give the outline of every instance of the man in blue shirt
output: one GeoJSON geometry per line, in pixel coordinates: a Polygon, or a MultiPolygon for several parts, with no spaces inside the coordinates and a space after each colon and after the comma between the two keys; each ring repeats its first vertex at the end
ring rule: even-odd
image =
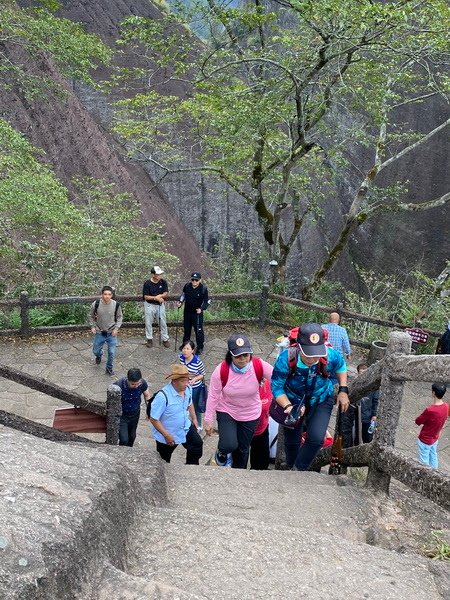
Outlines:
{"type": "Polygon", "coordinates": [[[203,441],[197,431],[198,425],[192,400],[192,391],[189,385],[190,374],[186,366],[179,364],[172,364],[170,373],[165,377],[171,381],[157,393],[151,404],[150,419],[152,426],[152,432],[156,442],[156,448],[162,459],[169,463],[173,452],[178,445],[182,444],[186,449],[186,464],[198,465],[202,454],[203,441]]]}
{"type": "Polygon", "coordinates": [[[345,328],[339,325],[340,317],[338,313],[332,312],[330,315],[330,322],[321,326],[328,331],[328,340],[332,347],[348,360],[351,358],[351,349],[347,332],[345,328]]]}
{"type": "Polygon", "coordinates": [[[119,440],[119,445],[129,446],[132,447],[136,437],[136,432],[140,416],[141,396],[143,395],[146,403],[148,403],[150,396],[147,382],[142,377],[140,369],[136,368],[128,369],[127,377],[123,377],[114,383],[121,389],[122,411],[122,415],[120,419],[119,440]]]}
{"type": "Polygon", "coordinates": [[[347,411],[349,405],[346,364],[342,356],[334,349],[326,346],[324,331],[318,323],[307,323],[299,327],[297,340],[298,354],[293,367],[289,363],[289,349],[284,350],[278,357],[272,374],[271,385],[273,395],[277,403],[284,408],[287,416],[299,405],[304,405],[304,417],[292,428],[285,427],[284,432],[287,465],[294,470],[307,470],[321,448],[334,404],[332,377],[336,377],[339,383],[337,400],[343,412],[347,411]],[[303,429],[308,433],[305,443],[300,448],[300,440],[303,429]]]}

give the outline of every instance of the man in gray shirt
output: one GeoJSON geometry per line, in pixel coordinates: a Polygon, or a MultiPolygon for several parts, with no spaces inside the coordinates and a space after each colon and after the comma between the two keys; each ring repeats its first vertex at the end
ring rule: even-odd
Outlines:
{"type": "Polygon", "coordinates": [[[116,351],[118,330],[122,324],[123,318],[122,310],[120,304],[112,299],[113,293],[113,288],[109,286],[103,286],[101,293],[101,298],[93,302],[90,309],[89,321],[93,335],[94,333],[93,350],[96,364],[100,364],[102,359],[103,351],[103,346],[106,342],[108,349],[108,354],[105,374],[113,376],[113,363],[116,351]]]}

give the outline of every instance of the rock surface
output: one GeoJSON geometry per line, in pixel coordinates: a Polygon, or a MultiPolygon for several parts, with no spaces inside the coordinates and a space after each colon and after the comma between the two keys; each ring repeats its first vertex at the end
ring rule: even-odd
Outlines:
{"type": "MultiPolygon", "coordinates": [[[[344,477],[335,478],[315,473],[237,471],[219,468],[165,465],[153,451],[113,447],[95,449],[78,444],[65,445],[36,438],[0,426],[0,448],[3,478],[0,487],[0,598],[11,600],[182,600],[220,598],[248,600],[298,598],[316,599],[443,600],[450,593],[449,570],[422,556],[409,552],[403,554],[374,546],[371,530],[380,501],[344,477]]],[[[449,515],[437,510],[433,516],[436,527],[450,529],[449,515]]],[[[384,513],[396,511],[393,501],[383,497],[384,513]]]]}

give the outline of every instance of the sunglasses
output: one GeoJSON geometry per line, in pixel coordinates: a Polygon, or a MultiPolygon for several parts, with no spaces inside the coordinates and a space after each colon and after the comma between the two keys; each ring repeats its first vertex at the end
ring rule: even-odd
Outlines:
{"type": "Polygon", "coordinates": [[[200,280],[197,278],[191,278],[191,281],[193,282],[197,282],[200,280]]]}

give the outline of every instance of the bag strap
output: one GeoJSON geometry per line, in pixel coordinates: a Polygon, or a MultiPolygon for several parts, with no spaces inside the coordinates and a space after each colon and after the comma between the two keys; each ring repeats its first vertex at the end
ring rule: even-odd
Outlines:
{"type": "MultiPolygon", "coordinates": [[[[263,365],[262,360],[258,357],[252,357],[252,363],[254,368],[255,374],[260,385],[264,377],[263,372],[263,365]]],[[[222,390],[226,386],[229,377],[230,365],[226,361],[222,361],[220,368],[220,378],[222,386],[222,390]]]]}
{"type": "Polygon", "coordinates": [[[264,376],[263,373],[263,367],[262,360],[258,357],[253,357],[252,359],[252,363],[254,368],[255,374],[259,383],[260,384],[261,384],[264,376]]]}
{"type": "MultiPolygon", "coordinates": [[[[93,315],[94,319],[96,319],[100,302],[100,300],[99,298],[95,300],[94,307],[93,315]]],[[[117,321],[117,315],[120,304],[118,301],[114,301],[116,302],[115,308],[114,319],[116,323],[117,321]]]]}
{"type": "Polygon", "coordinates": [[[226,385],[228,380],[230,367],[228,363],[226,361],[222,361],[220,368],[220,376],[222,387],[223,389],[226,385]]]}

